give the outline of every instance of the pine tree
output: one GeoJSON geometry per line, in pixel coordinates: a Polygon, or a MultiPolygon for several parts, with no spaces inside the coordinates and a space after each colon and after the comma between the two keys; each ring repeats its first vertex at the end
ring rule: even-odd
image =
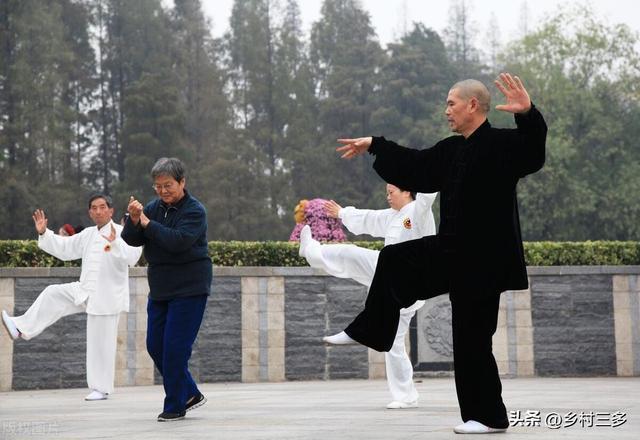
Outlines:
{"type": "Polygon", "coordinates": [[[0,20],[2,45],[2,113],[1,136],[3,157],[0,167],[3,181],[9,182],[0,191],[0,200],[4,201],[5,213],[0,220],[3,232],[9,237],[32,236],[31,209],[40,206],[48,210],[52,226],[57,222],[77,218],[86,211],[70,193],[71,184],[78,190],[77,183],[83,183],[83,161],[77,160],[72,170],[72,157],[78,158],[76,150],[86,148],[86,139],[82,139],[87,124],[84,104],[90,95],[92,72],[92,53],[85,30],[88,26],[86,10],[82,4],[60,0],[51,2],[44,9],[36,1],[4,2],[0,5],[2,13],[0,20]]]}
{"type": "MultiPolygon", "coordinates": [[[[302,30],[302,26],[299,7],[296,0],[287,0],[278,34],[274,57],[275,61],[277,125],[282,128],[279,143],[282,156],[282,172],[278,183],[280,190],[278,194],[279,202],[278,206],[284,226],[285,240],[293,225],[292,214],[293,208],[300,199],[307,198],[313,188],[314,182],[309,181],[305,171],[305,161],[314,150],[315,142],[318,137],[316,118],[318,107],[314,87],[313,77],[302,30]]],[[[312,162],[307,165],[313,166],[312,162]]]]}
{"type": "Polygon", "coordinates": [[[447,58],[445,47],[438,34],[420,24],[414,24],[413,30],[396,43],[390,44],[388,48],[390,56],[381,72],[381,85],[378,104],[372,118],[373,129],[404,145],[415,147],[430,146],[448,134],[444,112],[446,96],[450,87],[454,70],[447,58]]]}
{"type": "Polygon", "coordinates": [[[213,240],[240,239],[257,226],[251,217],[242,212],[249,205],[246,200],[247,195],[255,193],[251,188],[253,180],[246,165],[246,160],[240,152],[244,147],[237,147],[242,143],[232,125],[230,103],[224,91],[224,74],[219,64],[223,55],[221,45],[212,38],[199,0],[180,0],[175,3],[172,22],[176,43],[175,49],[176,71],[180,86],[180,100],[185,116],[185,144],[192,152],[188,173],[188,186],[208,209],[209,238],[213,240]]]}
{"type": "Polygon", "coordinates": [[[495,13],[492,12],[485,35],[485,39],[487,46],[487,52],[488,56],[487,63],[491,71],[495,74],[497,74],[499,69],[498,60],[498,55],[501,51],[502,45],[501,35],[498,21],[495,13]]]}
{"type": "Polygon", "coordinates": [[[320,135],[315,144],[314,163],[306,170],[307,178],[314,183],[316,194],[309,194],[308,198],[317,197],[332,198],[344,205],[371,206],[372,197],[383,192],[382,182],[371,169],[371,159],[348,161],[341,160],[333,149],[337,138],[371,135],[371,115],[374,110],[375,93],[379,86],[378,72],[384,61],[384,54],[378,42],[368,13],[361,9],[359,2],[352,0],[324,0],[321,10],[321,17],[312,27],[310,52],[315,77],[320,109],[318,118],[320,135]]]}
{"type": "Polygon", "coordinates": [[[186,162],[190,161],[184,139],[184,113],[179,101],[179,86],[171,57],[174,45],[169,16],[162,7],[160,0],[141,0],[131,3],[120,0],[110,0],[107,5],[107,38],[104,65],[108,72],[104,75],[108,82],[108,100],[112,102],[107,120],[112,131],[109,135],[112,150],[102,154],[111,164],[100,164],[118,177],[118,185],[113,189],[118,201],[118,206],[124,208],[129,195],[134,195],[144,200],[154,196],[149,176],[150,169],[157,159],[164,156],[177,156],[186,162]]]}
{"type": "Polygon", "coordinates": [[[477,77],[481,70],[479,55],[479,51],[474,43],[478,32],[477,28],[477,24],[472,17],[473,4],[471,0],[452,0],[450,7],[448,24],[443,33],[444,40],[451,59],[457,70],[458,76],[462,79],[477,77]]]}
{"type": "Polygon", "coordinates": [[[290,233],[290,211],[297,202],[293,200],[296,187],[292,180],[298,171],[293,161],[299,154],[300,140],[309,130],[313,130],[313,84],[304,50],[299,12],[297,2],[289,0],[282,11],[274,0],[237,0],[233,7],[230,30],[226,38],[228,47],[230,80],[234,90],[233,105],[237,129],[241,130],[249,148],[254,150],[255,161],[253,169],[256,173],[255,180],[263,189],[263,199],[255,198],[253,211],[261,213],[262,222],[259,237],[285,239],[290,233]]]}

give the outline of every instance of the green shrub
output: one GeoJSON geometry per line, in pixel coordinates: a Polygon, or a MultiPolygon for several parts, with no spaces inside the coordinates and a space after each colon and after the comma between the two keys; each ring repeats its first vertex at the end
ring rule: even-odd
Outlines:
{"type": "Polygon", "coordinates": [[[50,255],[38,248],[36,240],[2,240],[0,243],[0,267],[53,267],[76,266],[80,266],[80,260],[67,262],[64,262],[50,255]]]}
{"type": "MultiPolygon", "coordinates": [[[[585,242],[525,242],[525,260],[529,266],[585,265],[640,265],[640,242],[589,241],[585,242]]],[[[307,265],[305,260],[298,256],[298,244],[290,242],[254,242],[231,241],[227,242],[209,242],[209,251],[215,266],[279,266],[290,267],[307,265]]],[[[45,267],[78,266],[80,261],[63,262],[38,249],[36,241],[5,240],[0,242],[0,267],[45,267]]],[[[355,242],[359,246],[379,250],[384,244],[379,241],[355,242]]]]}
{"type": "Polygon", "coordinates": [[[585,242],[525,242],[525,260],[529,266],[550,266],[607,265],[640,265],[640,242],[624,241],[587,241],[585,242]]]}
{"type": "MultiPolygon", "coordinates": [[[[214,265],[221,266],[275,266],[286,267],[307,266],[306,260],[298,255],[298,243],[269,241],[263,242],[231,241],[227,242],[209,242],[209,254],[211,255],[214,265]]],[[[371,249],[379,250],[383,247],[383,242],[373,242],[355,242],[354,244],[371,249]]]]}

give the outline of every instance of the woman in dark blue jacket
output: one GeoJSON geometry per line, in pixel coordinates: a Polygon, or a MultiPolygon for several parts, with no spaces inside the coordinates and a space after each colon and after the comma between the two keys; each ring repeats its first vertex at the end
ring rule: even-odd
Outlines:
{"type": "Polygon", "coordinates": [[[150,289],[148,302],[147,349],[162,376],[166,395],[163,411],[158,417],[158,421],[172,421],[184,418],[186,412],[204,404],[207,400],[198,389],[188,369],[188,361],[201,324],[212,281],[212,263],[208,255],[206,210],[203,205],[186,190],[185,169],[182,162],[175,158],[160,158],[150,171],[158,197],[143,208],[140,202],[131,197],[128,207],[129,216],[121,236],[131,246],[144,246],[144,256],[148,263],[148,280],[150,289]]]}

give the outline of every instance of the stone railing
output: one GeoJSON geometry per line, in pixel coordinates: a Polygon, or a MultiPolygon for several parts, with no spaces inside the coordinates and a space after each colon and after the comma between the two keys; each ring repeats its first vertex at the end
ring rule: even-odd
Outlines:
{"type": "MultiPolygon", "coordinates": [[[[247,267],[242,268],[216,267],[214,271],[213,290],[191,360],[192,373],[198,382],[240,381],[244,382],[347,378],[384,378],[384,355],[359,346],[327,347],[322,344],[321,336],[342,330],[360,310],[366,296],[366,289],[354,282],[331,277],[310,268],[247,267]]],[[[501,301],[498,328],[494,338],[494,352],[501,374],[512,376],[640,375],[640,266],[604,267],[529,267],[530,290],[503,293],[501,301]]],[[[62,319],[33,340],[12,342],[4,331],[0,331],[0,390],[78,387],[85,387],[86,315],[78,314],[62,319]]],[[[115,383],[119,386],[157,384],[158,378],[145,348],[147,285],[145,268],[133,268],[130,273],[131,311],[120,318],[115,383]]],[[[452,368],[450,309],[447,295],[429,300],[415,317],[407,342],[417,374],[449,373],[452,368]]],[[[0,307],[12,314],[22,314],[47,285],[78,280],[79,268],[0,268],[0,307]]]]}

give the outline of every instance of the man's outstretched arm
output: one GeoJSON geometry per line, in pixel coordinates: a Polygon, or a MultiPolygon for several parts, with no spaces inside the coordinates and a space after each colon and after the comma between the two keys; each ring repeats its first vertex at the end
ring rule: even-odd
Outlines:
{"type": "Polygon", "coordinates": [[[409,191],[428,193],[436,192],[441,190],[442,178],[444,167],[446,149],[444,145],[446,140],[437,144],[431,148],[420,150],[401,146],[382,137],[364,137],[363,138],[341,139],[337,141],[343,145],[335,150],[342,153],[341,157],[347,160],[368,152],[376,157],[373,167],[383,180],[409,191]]]}

